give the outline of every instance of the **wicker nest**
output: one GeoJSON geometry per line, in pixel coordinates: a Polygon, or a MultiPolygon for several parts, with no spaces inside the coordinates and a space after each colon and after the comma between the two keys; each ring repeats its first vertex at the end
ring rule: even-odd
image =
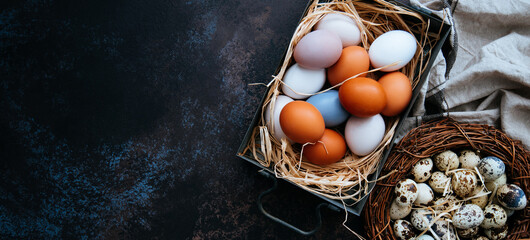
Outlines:
{"type": "MultiPolygon", "coordinates": [[[[432,156],[445,150],[473,149],[483,156],[495,156],[503,160],[506,166],[506,173],[509,183],[513,183],[521,187],[525,191],[526,196],[530,196],[530,153],[525,150],[520,142],[512,140],[505,134],[492,126],[476,124],[465,124],[459,123],[449,118],[427,122],[409,132],[392,151],[382,170],[382,175],[391,174],[386,178],[380,181],[373,190],[370,196],[362,214],[365,221],[365,228],[370,239],[396,239],[392,229],[392,222],[389,215],[389,207],[395,197],[393,191],[394,187],[398,181],[407,177],[413,165],[421,159],[432,156]]],[[[507,239],[513,239],[530,238],[530,204],[523,210],[517,211],[508,220],[509,234],[507,239]]]]}

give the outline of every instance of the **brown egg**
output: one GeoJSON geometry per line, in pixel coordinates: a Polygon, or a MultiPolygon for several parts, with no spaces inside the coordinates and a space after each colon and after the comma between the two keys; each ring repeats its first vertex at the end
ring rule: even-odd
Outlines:
{"type": "Polygon", "coordinates": [[[378,81],[382,86],[384,88],[387,100],[387,105],[381,113],[386,116],[395,116],[402,112],[408,105],[412,96],[412,87],[408,77],[404,74],[400,72],[391,72],[381,77],[378,81]]]}
{"type": "Polygon", "coordinates": [[[344,139],[340,134],[333,130],[329,129],[325,129],[323,136],[319,139],[317,143],[304,146],[303,155],[307,161],[319,165],[325,165],[337,162],[343,158],[347,150],[346,143],[344,139]]]}
{"type": "MultiPolygon", "coordinates": [[[[330,84],[333,86],[338,84],[350,77],[369,70],[370,65],[370,61],[369,56],[367,52],[363,47],[357,46],[350,46],[343,49],[340,57],[338,61],[332,66],[327,70],[327,78],[330,84]]],[[[360,77],[365,77],[366,73],[359,76],[360,77]]]]}
{"type": "Polygon", "coordinates": [[[385,92],[381,84],[371,78],[359,77],[346,81],[339,89],[339,98],[342,105],[348,112],[358,117],[369,117],[380,113],[385,107],[387,103],[385,92]]]}
{"type": "Polygon", "coordinates": [[[323,118],[318,109],[308,102],[302,101],[293,101],[284,106],[280,114],[280,125],[287,137],[295,142],[303,144],[309,142],[313,143],[318,141],[323,136],[325,128],[325,123],[323,118]]]}

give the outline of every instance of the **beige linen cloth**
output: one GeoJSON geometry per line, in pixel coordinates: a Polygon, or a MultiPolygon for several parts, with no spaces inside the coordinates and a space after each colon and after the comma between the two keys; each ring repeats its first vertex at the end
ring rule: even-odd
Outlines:
{"type": "Polygon", "coordinates": [[[405,119],[404,127],[398,134],[398,139],[422,122],[442,115],[451,117],[460,122],[490,124],[500,129],[513,139],[520,140],[526,149],[530,150],[530,0],[524,0],[462,0],[450,2],[444,1],[411,0],[412,4],[421,8],[428,9],[452,24],[452,32],[448,40],[452,47],[451,52],[438,55],[428,77],[428,83],[424,84],[409,118],[405,119]]]}

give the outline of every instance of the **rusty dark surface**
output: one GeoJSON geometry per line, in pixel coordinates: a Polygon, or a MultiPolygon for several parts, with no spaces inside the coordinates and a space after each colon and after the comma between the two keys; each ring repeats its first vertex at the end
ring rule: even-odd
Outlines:
{"type": "MultiPolygon", "coordinates": [[[[312,237],[303,237],[267,219],[257,210],[256,197],[273,184],[257,173],[258,168],[234,156],[265,88],[247,84],[270,81],[307,2],[303,0],[291,1],[218,1],[212,0],[180,1],[119,1],[9,0],[0,2],[0,238],[7,239],[313,239],[353,239],[353,235],[342,224],[345,218],[344,212],[323,211],[323,228],[312,237]]],[[[279,190],[265,199],[264,208],[307,231],[315,224],[314,207],[321,201],[303,190],[281,183],[279,190]]],[[[362,221],[350,213],[347,226],[362,234],[362,221]]]]}

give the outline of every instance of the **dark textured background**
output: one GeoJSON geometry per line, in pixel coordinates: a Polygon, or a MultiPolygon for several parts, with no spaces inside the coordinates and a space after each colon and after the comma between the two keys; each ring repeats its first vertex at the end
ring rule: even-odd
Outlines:
{"type": "MultiPolygon", "coordinates": [[[[303,0],[235,1],[202,0],[178,1],[129,1],[3,0],[0,6],[0,237],[7,238],[208,239],[300,239],[299,235],[271,221],[258,212],[256,201],[258,194],[270,187],[271,182],[257,174],[257,168],[234,156],[265,88],[247,84],[257,82],[268,82],[277,66],[307,2],[303,0]]],[[[310,229],[315,223],[313,209],[320,201],[313,196],[297,188],[281,185],[279,191],[266,199],[265,208],[305,229],[310,229]]],[[[323,211],[324,226],[313,239],[354,238],[342,225],[345,213],[335,213],[327,209],[323,211]]],[[[361,232],[362,221],[349,214],[348,226],[361,232]]]]}

